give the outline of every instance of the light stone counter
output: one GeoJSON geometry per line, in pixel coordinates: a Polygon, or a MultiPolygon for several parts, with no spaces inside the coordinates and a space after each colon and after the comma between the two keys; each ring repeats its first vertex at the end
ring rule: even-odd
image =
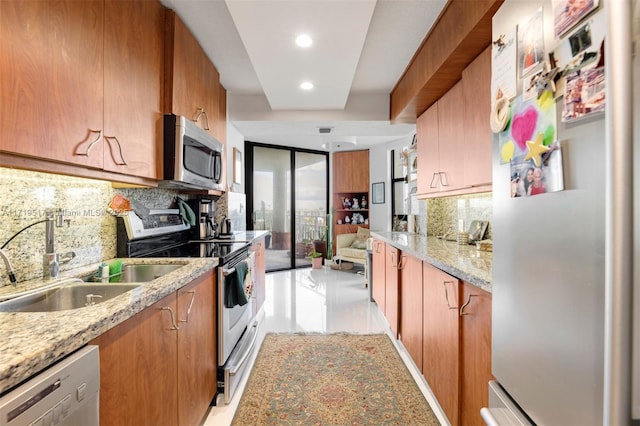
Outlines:
{"type": "MultiPolygon", "coordinates": [[[[196,278],[217,266],[218,258],[137,258],[135,259],[123,259],[124,263],[159,263],[184,264],[180,268],[152,281],[144,283],[138,288],[101,303],[88,307],[70,310],[53,312],[36,312],[0,313],[0,393],[5,391],[86,344],[90,341],[166,296],[174,292],[196,278]]],[[[0,294],[25,290],[51,283],[51,281],[35,280],[19,284],[18,288],[4,287],[0,290],[0,294]]],[[[97,270],[99,263],[61,273],[61,278],[83,276],[97,270]]]]}
{"type": "Polygon", "coordinates": [[[371,232],[372,237],[383,241],[423,261],[427,262],[453,276],[476,286],[491,293],[492,271],[492,253],[478,250],[473,245],[459,245],[455,242],[441,240],[435,237],[427,237],[417,234],[402,232],[371,232]]]}

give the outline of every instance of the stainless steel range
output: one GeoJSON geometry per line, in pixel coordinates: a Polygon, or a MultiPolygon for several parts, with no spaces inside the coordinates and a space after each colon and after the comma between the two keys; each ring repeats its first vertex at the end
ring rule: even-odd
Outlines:
{"type": "MultiPolygon", "coordinates": [[[[238,278],[236,269],[242,262],[248,272],[246,280],[253,276],[254,261],[253,254],[249,250],[250,242],[230,239],[218,240],[210,239],[194,240],[194,234],[180,216],[179,210],[168,209],[166,210],[150,210],[149,214],[142,220],[133,212],[129,212],[118,220],[117,257],[215,257],[219,259],[219,265],[217,269],[217,299],[216,303],[218,315],[217,349],[218,367],[218,394],[213,403],[220,398],[226,405],[230,402],[239,382],[247,370],[248,361],[256,343],[258,322],[253,316],[253,300],[250,296],[245,305],[225,303],[231,291],[237,290],[238,278]]],[[[246,287],[251,288],[251,283],[244,283],[246,287]]]]}

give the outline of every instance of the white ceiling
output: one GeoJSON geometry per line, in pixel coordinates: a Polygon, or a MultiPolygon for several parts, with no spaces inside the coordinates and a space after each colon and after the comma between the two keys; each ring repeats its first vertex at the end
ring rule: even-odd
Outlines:
{"type": "Polygon", "coordinates": [[[413,136],[416,126],[403,124],[393,125],[389,123],[389,94],[445,5],[445,0],[161,0],[164,5],[176,11],[198,40],[220,73],[221,83],[227,90],[229,119],[247,140],[317,149],[328,143],[333,150],[363,148],[413,136]],[[294,45],[294,38],[304,31],[315,40],[310,48],[303,50],[294,45]],[[298,88],[302,80],[311,80],[316,87],[306,93],[298,88]],[[318,133],[318,127],[330,127],[333,131],[328,135],[318,133]]]}

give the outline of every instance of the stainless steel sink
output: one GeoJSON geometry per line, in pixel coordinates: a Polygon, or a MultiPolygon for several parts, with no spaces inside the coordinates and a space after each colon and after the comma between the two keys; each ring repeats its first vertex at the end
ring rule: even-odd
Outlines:
{"type": "MultiPolygon", "coordinates": [[[[123,266],[122,273],[111,276],[110,275],[109,282],[114,283],[139,283],[148,282],[167,274],[185,265],[182,264],[125,264],[123,266]]],[[[100,281],[100,278],[93,274],[82,278],[85,281],[91,282],[100,281]]]]}
{"type": "Polygon", "coordinates": [[[148,282],[167,274],[185,265],[180,264],[125,264],[122,273],[118,282],[128,283],[141,282],[148,282]]]}
{"type": "Polygon", "coordinates": [[[80,308],[97,304],[105,301],[142,286],[140,284],[120,283],[84,283],[63,284],[57,287],[49,288],[23,295],[15,298],[0,302],[0,312],[47,312],[67,310],[80,308]]]}

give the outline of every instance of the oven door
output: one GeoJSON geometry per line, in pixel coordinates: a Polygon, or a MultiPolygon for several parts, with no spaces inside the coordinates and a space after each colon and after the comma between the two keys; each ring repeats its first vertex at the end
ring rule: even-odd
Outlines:
{"type": "Polygon", "coordinates": [[[229,281],[235,279],[235,272],[228,272],[233,269],[225,265],[218,267],[218,281],[220,284],[218,287],[218,335],[219,342],[218,347],[218,362],[219,366],[223,366],[226,362],[246,329],[252,317],[252,300],[249,296],[247,304],[241,306],[237,305],[231,308],[225,307],[225,291],[228,287],[229,281]]]}

